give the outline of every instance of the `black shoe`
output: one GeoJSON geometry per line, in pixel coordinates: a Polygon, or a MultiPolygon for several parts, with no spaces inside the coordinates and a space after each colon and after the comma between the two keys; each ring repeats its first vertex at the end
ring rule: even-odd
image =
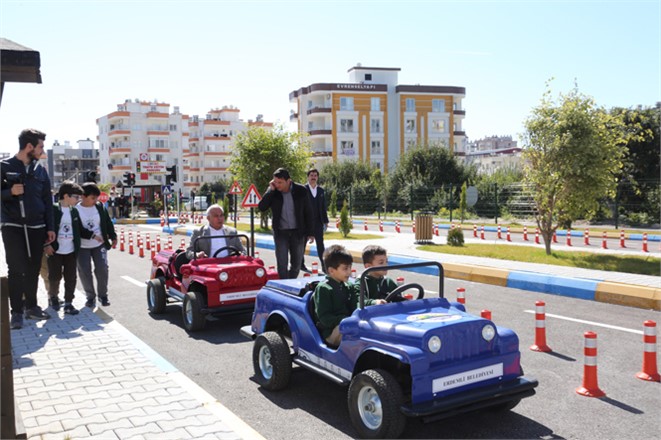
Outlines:
{"type": "Polygon", "coordinates": [[[49,304],[52,309],[56,311],[59,311],[60,307],[60,302],[58,297],[50,297],[49,300],[49,304]]]}
{"type": "Polygon", "coordinates": [[[110,306],[110,303],[107,297],[101,297],[100,299],[101,305],[105,307],[106,306],[110,306]]]}
{"type": "Polygon", "coordinates": [[[311,273],[311,269],[310,271],[305,265],[302,265],[300,269],[302,271],[307,273],[311,273]]]}
{"type": "Polygon", "coordinates": [[[39,306],[35,306],[35,307],[30,309],[26,312],[25,317],[28,319],[33,319],[40,320],[49,319],[50,315],[43,311],[39,306]]]}
{"type": "Polygon", "coordinates": [[[12,313],[11,316],[11,329],[21,329],[23,325],[23,314],[21,313],[12,313]]]}
{"type": "Polygon", "coordinates": [[[96,301],[92,299],[91,300],[87,300],[85,304],[86,307],[93,308],[96,306],[96,301]]]}
{"type": "Polygon", "coordinates": [[[77,315],[79,312],[73,305],[69,304],[64,306],[64,313],[66,314],[73,315],[77,315]]]}

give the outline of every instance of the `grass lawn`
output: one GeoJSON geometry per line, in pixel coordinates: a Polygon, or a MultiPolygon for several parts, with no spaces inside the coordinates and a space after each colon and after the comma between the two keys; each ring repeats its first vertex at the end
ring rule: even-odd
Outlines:
{"type": "Polygon", "coordinates": [[[442,253],[474,256],[507,260],[575,267],[608,271],[613,271],[637,274],[661,276],[661,259],[652,257],[598,254],[587,252],[574,252],[552,251],[552,255],[546,255],[544,249],[525,246],[472,244],[467,244],[462,247],[454,247],[446,245],[425,245],[417,248],[421,250],[442,253]]]}

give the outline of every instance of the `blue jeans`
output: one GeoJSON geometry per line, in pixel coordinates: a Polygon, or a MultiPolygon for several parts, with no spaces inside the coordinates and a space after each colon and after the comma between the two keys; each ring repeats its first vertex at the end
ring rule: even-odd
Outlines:
{"type": "Polygon", "coordinates": [[[289,279],[297,278],[300,271],[306,240],[305,236],[300,234],[299,230],[293,229],[274,231],[275,254],[277,265],[277,269],[280,279],[289,279]],[[290,262],[290,268],[287,267],[290,262]]]}

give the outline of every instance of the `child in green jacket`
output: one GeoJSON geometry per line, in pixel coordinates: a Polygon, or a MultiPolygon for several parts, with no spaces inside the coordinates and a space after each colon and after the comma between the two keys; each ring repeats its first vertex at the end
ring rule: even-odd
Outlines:
{"type": "Polygon", "coordinates": [[[83,193],[82,187],[75,183],[66,181],[59,188],[58,197],[59,202],[53,205],[55,231],[57,235],[56,240],[45,247],[44,252],[47,257],[49,287],[48,285],[49,305],[57,312],[60,308],[59,291],[60,281],[64,276],[64,313],[72,315],[80,313],[73,305],[74,293],[77,280],[76,272],[78,252],[80,248],[81,238],[91,239],[93,232],[83,228],[78,211],[75,206],[83,193]]]}
{"type": "MultiPolygon", "coordinates": [[[[351,273],[351,268],[353,261],[351,254],[341,245],[332,245],[326,249],[323,256],[327,274],[326,279],[318,284],[313,295],[316,315],[322,336],[329,346],[338,347],[343,337],[339,331],[339,323],[357,308],[359,299],[355,289],[348,283],[351,273]]],[[[385,304],[384,300],[366,300],[365,305],[378,304],[385,304]]]]}
{"type": "MultiPolygon", "coordinates": [[[[385,299],[389,293],[393,291],[397,286],[395,281],[387,276],[387,270],[380,270],[378,271],[370,271],[364,278],[366,293],[366,298],[375,299],[385,299]]],[[[362,255],[363,264],[365,268],[381,266],[388,266],[387,250],[379,245],[370,245],[364,248],[362,255]]],[[[355,289],[360,292],[360,277],[354,284],[355,289]]]]}

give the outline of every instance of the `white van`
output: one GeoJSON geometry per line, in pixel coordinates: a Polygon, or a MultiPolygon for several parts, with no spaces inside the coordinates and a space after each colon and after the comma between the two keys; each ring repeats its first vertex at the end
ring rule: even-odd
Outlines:
{"type": "Polygon", "coordinates": [[[195,195],[194,200],[190,201],[190,199],[186,204],[186,209],[189,211],[205,211],[208,207],[207,201],[207,197],[205,196],[196,196],[195,195]]]}

